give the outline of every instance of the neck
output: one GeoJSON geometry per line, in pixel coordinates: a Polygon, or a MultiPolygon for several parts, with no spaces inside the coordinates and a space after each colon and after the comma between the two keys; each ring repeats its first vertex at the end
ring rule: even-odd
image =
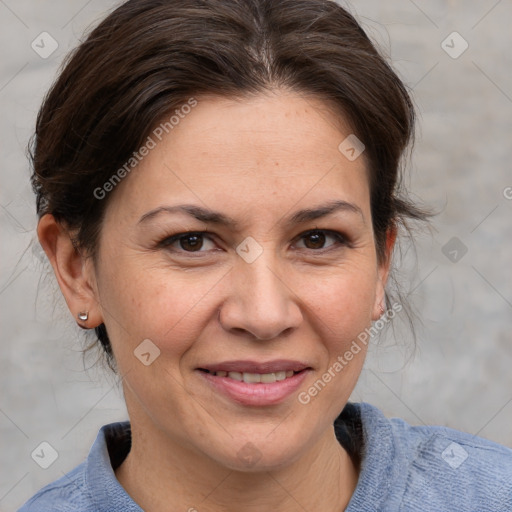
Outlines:
{"type": "Polygon", "coordinates": [[[349,456],[337,440],[333,428],[328,430],[311,449],[288,466],[270,471],[244,472],[231,470],[171,440],[157,429],[148,436],[135,428],[132,421],[132,446],[129,454],[115,472],[117,479],[136,503],[144,510],[153,512],[168,511],[171,502],[174,510],[205,512],[233,512],[242,509],[248,512],[271,510],[275,512],[294,512],[298,510],[321,510],[325,512],[339,512],[345,509],[357,485],[358,473],[349,456]]]}

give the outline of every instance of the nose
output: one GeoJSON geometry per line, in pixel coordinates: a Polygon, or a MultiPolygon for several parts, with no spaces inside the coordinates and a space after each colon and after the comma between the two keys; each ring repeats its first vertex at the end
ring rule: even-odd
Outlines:
{"type": "Polygon", "coordinates": [[[219,320],[223,328],[232,333],[249,333],[251,337],[260,340],[270,340],[289,334],[299,326],[303,319],[297,296],[293,284],[283,273],[273,257],[264,257],[271,251],[265,251],[260,257],[251,263],[247,263],[241,259],[236,263],[229,274],[230,286],[228,297],[220,309],[219,320]]]}

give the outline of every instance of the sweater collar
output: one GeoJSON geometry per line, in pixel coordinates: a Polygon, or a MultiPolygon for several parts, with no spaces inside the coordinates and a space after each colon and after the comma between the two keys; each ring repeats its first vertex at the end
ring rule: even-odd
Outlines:
{"type": "MultiPolygon", "coordinates": [[[[354,460],[360,459],[359,477],[357,486],[345,512],[378,509],[379,505],[386,503],[391,493],[396,495],[397,485],[405,485],[404,478],[401,469],[404,457],[402,448],[396,445],[393,435],[391,423],[378,408],[365,402],[357,403],[348,402],[334,423],[337,438],[354,460]]],[[[115,476],[115,470],[128,455],[131,445],[131,430],[129,421],[107,424],[101,428],[86,461],[86,484],[92,500],[99,511],[107,503],[115,510],[119,509],[128,512],[143,512],[126,492],[115,476]]]]}

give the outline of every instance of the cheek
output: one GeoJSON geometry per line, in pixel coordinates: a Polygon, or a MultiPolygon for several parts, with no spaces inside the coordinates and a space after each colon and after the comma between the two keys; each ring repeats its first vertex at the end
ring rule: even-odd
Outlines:
{"type": "Polygon", "coordinates": [[[167,268],[155,267],[151,268],[142,263],[144,256],[138,258],[118,258],[113,265],[105,265],[102,274],[101,284],[99,288],[101,305],[108,332],[117,357],[122,358],[124,351],[133,354],[134,349],[145,339],[150,339],[166,353],[179,354],[186,350],[201,331],[206,320],[208,303],[206,299],[212,291],[222,275],[217,272],[202,272],[172,271],[167,268]]]}
{"type": "Polygon", "coordinates": [[[327,276],[322,280],[316,280],[314,291],[310,295],[311,324],[316,324],[317,336],[316,346],[312,345],[312,353],[322,354],[317,375],[302,392],[298,401],[310,410],[312,416],[319,415],[334,419],[349,398],[359,378],[367,352],[369,337],[367,332],[372,323],[371,319],[376,287],[376,272],[372,273],[370,267],[366,267],[366,272],[354,271],[341,272],[334,276],[327,276]]]}
{"type": "Polygon", "coordinates": [[[353,337],[370,324],[375,297],[377,278],[376,271],[372,271],[372,265],[354,265],[349,268],[343,269],[331,269],[322,276],[316,276],[316,279],[307,278],[309,282],[307,288],[308,292],[304,292],[304,296],[307,300],[310,308],[325,326],[326,338],[343,345],[348,339],[353,337]]]}

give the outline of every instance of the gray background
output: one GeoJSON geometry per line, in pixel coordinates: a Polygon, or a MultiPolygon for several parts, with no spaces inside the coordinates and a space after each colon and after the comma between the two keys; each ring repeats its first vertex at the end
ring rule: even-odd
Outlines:
{"type": "MultiPolygon", "coordinates": [[[[396,338],[391,331],[372,347],[352,400],[367,401],[381,408],[388,417],[398,416],[413,424],[442,424],[512,446],[512,214],[511,186],[512,70],[510,21],[512,17],[512,2],[489,0],[468,3],[461,0],[411,1],[352,0],[350,7],[373,38],[391,58],[402,79],[412,88],[420,116],[417,142],[410,167],[410,186],[415,195],[441,210],[431,229],[417,236],[417,264],[410,249],[400,267],[410,304],[420,315],[416,353],[410,333],[398,323],[396,338]],[[447,54],[441,44],[455,30],[470,46],[458,59],[447,54]],[[454,247],[442,248],[455,236],[454,247]],[[468,252],[461,258],[463,246],[468,252]]],[[[84,30],[104,16],[115,4],[104,0],[55,0],[51,2],[22,0],[0,0],[1,73],[0,78],[1,129],[0,248],[1,395],[0,400],[0,511],[13,511],[44,485],[61,476],[84,460],[100,426],[128,418],[116,380],[94,367],[94,354],[83,363],[80,350],[85,341],[50,279],[44,279],[45,268],[34,240],[36,221],[25,148],[34,126],[36,112],[67,51],[76,45],[84,30]],[[58,459],[45,471],[32,460],[31,453],[44,440],[58,451],[58,459]],[[45,30],[60,44],[51,56],[42,59],[31,47],[31,42],[45,30]]],[[[447,40],[451,53],[461,50],[462,40],[452,37],[447,40]]]]}

